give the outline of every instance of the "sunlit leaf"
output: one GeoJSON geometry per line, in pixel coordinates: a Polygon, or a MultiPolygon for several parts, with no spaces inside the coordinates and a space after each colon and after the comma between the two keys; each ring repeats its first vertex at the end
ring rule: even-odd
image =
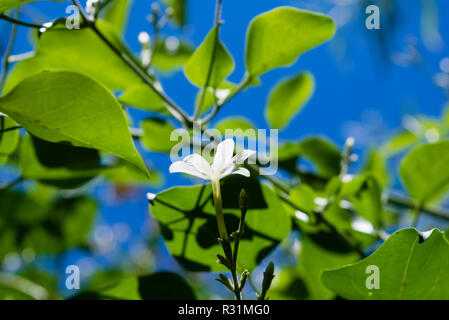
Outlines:
{"type": "Polygon", "coordinates": [[[304,106],[313,94],[315,84],[313,76],[309,73],[301,73],[294,77],[280,82],[271,93],[269,99],[265,115],[267,120],[271,127],[276,128],[284,128],[304,106]]]}
{"type": "Polygon", "coordinates": [[[124,113],[121,106],[110,92],[101,85],[92,79],[80,74],[71,72],[44,72],[27,78],[8,94],[0,99],[0,111],[9,115],[24,127],[30,133],[42,139],[50,142],[67,143],[80,147],[92,148],[111,153],[128,160],[145,172],[147,171],[142,159],[134,146],[124,113]]]}
{"type": "Polygon", "coordinates": [[[299,155],[306,158],[312,162],[317,168],[319,173],[327,177],[331,177],[339,174],[341,169],[341,154],[338,148],[333,144],[327,140],[317,137],[312,137],[304,140],[300,142],[299,147],[299,155]]]}
{"type": "MultiPolygon", "coordinates": [[[[2,0],[0,4],[0,13],[7,11],[11,9],[22,5],[26,3],[35,2],[40,0],[2,0]]],[[[63,1],[61,0],[51,0],[54,1],[63,1]]]]}
{"type": "Polygon", "coordinates": [[[393,136],[393,137],[384,145],[382,149],[386,154],[386,155],[391,156],[401,152],[411,147],[419,142],[419,138],[413,133],[409,131],[403,131],[393,136]]]}
{"type": "Polygon", "coordinates": [[[177,70],[181,68],[188,60],[192,56],[193,50],[190,43],[181,39],[171,36],[160,40],[156,43],[155,51],[152,62],[155,67],[159,70],[163,72],[169,72],[177,70]]]}
{"type": "Polygon", "coordinates": [[[405,187],[413,199],[419,204],[423,204],[436,199],[444,194],[449,189],[449,141],[445,140],[432,144],[425,144],[418,147],[411,151],[403,160],[400,167],[400,176],[405,187]]]}
{"type": "Polygon", "coordinates": [[[247,70],[251,76],[256,77],[270,70],[278,67],[290,65],[302,54],[328,40],[332,37],[335,31],[335,27],[332,19],[326,16],[290,7],[279,7],[255,17],[250,24],[248,31],[246,49],[246,64],[247,70]]]}
{"type": "MultiPolygon", "coordinates": [[[[234,134],[240,132],[237,130],[242,130],[242,133],[245,134],[245,131],[249,129],[255,130],[253,125],[249,119],[242,117],[231,117],[220,120],[215,126],[216,129],[220,131],[224,136],[227,129],[228,130],[234,130],[234,134]]],[[[255,134],[251,135],[255,137],[255,134]]],[[[256,133],[256,131],[253,132],[256,133]]]]}
{"type": "Polygon", "coordinates": [[[173,13],[173,18],[176,23],[181,26],[183,26],[186,22],[186,13],[187,1],[189,0],[162,0],[167,6],[172,8],[174,12],[173,13]]]}
{"type": "Polygon", "coordinates": [[[159,118],[148,118],[141,122],[140,124],[143,130],[143,135],[142,142],[145,147],[153,151],[169,153],[173,146],[177,144],[177,141],[170,141],[171,132],[176,129],[171,123],[163,119],[159,118]]]}
{"type": "Polygon", "coordinates": [[[5,115],[0,114],[0,165],[6,162],[10,154],[14,152],[17,146],[19,139],[19,130],[8,130],[17,126],[17,123],[10,118],[5,115]]]}
{"type": "Polygon", "coordinates": [[[423,242],[415,229],[404,229],[394,233],[381,247],[370,256],[355,264],[324,272],[322,278],[323,284],[332,291],[347,299],[377,299],[400,300],[445,299],[449,299],[449,275],[446,271],[449,264],[449,241],[439,230],[433,230],[431,235],[423,242]],[[367,285],[374,285],[375,267],[378,272],[379,288],[375,289],[367,285]]]}
{"type": "Polygon", "coordinates": [[[217,38],[217,27],[214,27],[209,33],[201,45],[196,50],[185,64],[184,71],[187,78],[194,84],[199,87],[206,87],[209,69],[212,59],[214,62],[208,85],[210,87],[216,88],[234,69],[234,61],[227,50],[217,38]],[[215,41],[218,44],[214,52],[215,41]]]}
{"type": "Polygon", "coordinates": [[[106,9],[102,18],[109,23],[117,34],[122,34],[126,31],[126,27],[130,8],[133,3],[133,0],[114,0],[106,9]]]}

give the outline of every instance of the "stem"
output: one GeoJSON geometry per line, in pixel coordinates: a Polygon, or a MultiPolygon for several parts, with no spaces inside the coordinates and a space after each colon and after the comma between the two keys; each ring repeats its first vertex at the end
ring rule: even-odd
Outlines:
{"type": "Polygon", "coordinates": [[[202,120],[202,124],[206,124],[209,122],[215,117],[222,107],[232,99],[239,93],[248,87],[249,84],[251,83],[252,79],[249,75],[245,75],[244,79],[243,80],[235,90],[233,91],[220,103],[215,104],[211,112],[202,120]]]}
{"type": "Polygon", "coordinates": [[[88,25],[101,40],[124,62],[140,77],[143,82],[147,85],[165,102],[165,106],[169,113],[185,127],[189,127],[192,122],[189,116],[169,97],[162,91],[156,88],[152,80],[148,74],[135,62],[125,53],[116,48],[113,43],[108,40],[96,26],[94,21],[87,16],[83,9],[78,0],[72,0],[73,4],[77,6],[80,11],[81,15],[88,25]]]}
{"type": "Polygon", "coordinates": [[[229,243],[229,239],[225,224],[223,213],[222,204],[221,190],[220,185],[220,181],[218,180],[213,180],[212,182],[213,200],[215,208],[218,227],[220,237],[222,241],[226,243],[226,242],[229,243]]]}
{"type": "Polygon", "coordinates": [[[10,22],[14,24],[32,28],[40,29],[44,27],[44,26],[26,22],[21,21],[16,18],[14,18],[10,17],[5,14],[1,13],[3,14],[0,14],[0,19],[10,22]]]}
{"type": "Polygon", "coordinates": [[[216,54],[219,42],[220,27],[220,23],[222,8],[222,0],[216,0],[215,15],[214,23],[215,33],[214,44],[212,52],[211,60],[209,66],[206,81],[201,91],[201,96],[199,102],[195,108],[194,117],[194,121],[198,120],[201,114],[202,109],[207,90],[211,79],[216,58],[216,54]]]}
{"type": "MultiPolygon", "coordinates": [[[[17,32],[17,24],[15,23],[12,25],[10,38],[2,61],[2,70],[0,76],[0,93],[2,92],[4,87],[8,69],[9,65],[9,61],[8,60],[10,55],[11,55],[14,45],[17,32]]],[[[19,16],[19,12],[20,14],[19,8],[15,9],[15,16],[16,20],[19,16]]]]}
{"type": "Polygon", "coordinates": [[[412,227],[415,228],[416,228],[418,223],[421,211],[422,205],[418,204],[419,205],[416,205],[413,211],[413,218],[412,227]]]}

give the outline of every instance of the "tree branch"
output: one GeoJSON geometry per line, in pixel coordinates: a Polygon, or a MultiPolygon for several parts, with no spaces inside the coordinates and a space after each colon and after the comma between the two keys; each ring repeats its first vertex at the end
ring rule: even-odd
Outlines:
{"type": "MultiPolygon", "coordinates": [[[[0,93],[2,92],[4,87],[8,69],[9,65],[9,56],[11,55],[14,45],[17,32],[17,24],[15,23],[12,25],[10,37],[5,53],[5,54],[2,60],[2,68],[0,76],[0,93]]],[[[16,20],[19,16],[19,12],[20,14],[19,8],[15,9],[15,16],[16,20]]]]}

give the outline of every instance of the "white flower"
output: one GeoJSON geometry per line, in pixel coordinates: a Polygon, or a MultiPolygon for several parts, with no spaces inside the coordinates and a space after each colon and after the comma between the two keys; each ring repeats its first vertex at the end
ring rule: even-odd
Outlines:
{"type": "Polygon", "coordinates": [[[193,154],[188,156],[182,161],[175,162],[170,166],[169,171],[171,173],[184,173],[198,177],[205,180],[217,181],[231,174],[239,174],[248,177],[250,176],[250,172],[244,168],[237,168],[237,166],[241,164],[251,156],[255,154],[255,151],[249,150],[243,150],[239,152],[233,157],[234,149],[234,141],[231,139],[227,139],[218,144],[212,165],[210,165],[208,161],[198,154],[193,154]]]}

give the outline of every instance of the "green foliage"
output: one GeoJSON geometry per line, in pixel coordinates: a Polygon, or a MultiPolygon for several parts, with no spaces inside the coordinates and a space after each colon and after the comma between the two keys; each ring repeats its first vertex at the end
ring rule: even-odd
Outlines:
{"type": "Polygon", "coordinates": [[[127,160],[146,172],[147,170],[143,161],[134,146],[126,121],[125,115],[120,105],[111,93],[93,79],[77,73],[69,72],[43,72],[26,79],[22,82],[8,94],[0,99],[0,110],[13,118],[32,134],[48,142],[68,143],[74,146],[92,148],[114,154],[127,160]],[[78,94],[83,91],[83,95],[78,94]]]}
{"type": "Polygon", "coordinates": [[[145,147],[153,151],[169,153],[171,149],[178,141],[170,141],[170,137],[172,132],[175,128],[171,123],[163,119],[159,118],[148,118],[141,122],[141,126],[143,130],[143,136],[142,140],[144,147],[145,147]]]}
{"type": "Polygon", "coordinates": [[[156,68],[163,72],[167,72],[174,71],[182,67],[188,60],[191,56],[193,52],[191,44],[181,39],[170,37],[171,38],[160,39],[157,43],[155,48],[155,52],[153,58],[153,63],[156,68]]]}
{"type": "Polygon", "coordinates": [[[304,106],[313,94],[315,84],[313,76],[309,73],[301,73],[294,77],[280,82],[271,93],[265,114],[269,124],[274,128],[284,128],[304,106]]]}
{"type": "Polygon", "coordinates": [[[322,280],[327,288],[347,299],[413,299],[449,299],[448,292],[449,276],[446,272],[449,262],[449,241],[441,231],[435,229],[427,239],[423,241],[417,231],[413,229],[403,229],[393,234],[377,251],[367,258],[357,263],[334,270],[325,271],[322,276],[322,280]],[[368,266],[378,266],[380,281],[378,289],[368,289],[366,285],[369,281],[370,272],[366,271],[368,266]]]}
{"type": "Polygon", "coordinates": [[[16,127],[17,125],[12,119],[5,115],[0,115],[0,165],[6,162],[10,154],[14,152],[18,144],[19,140],[19,134],[18,130],[10,130],[11,129],[16,127]],[[8,130],[10,131],[4,131],[8,130]]]}
{"type": "Polygon", "coordinates": [[[161,0],[168,6],[173,9],[173,16],[174,20],[178,25],[183,26],[186,22],[186,13],[187,1],[189,0],[161,0]]]}
{"type": "MultiPolygon", "coordinates": [[[[7,11],[14,8],[22,5],[23,4],[38,1],[40,0],[2,0],[2,3],[0,3],[0,13],[7,11]]],[[[63,1],[61,0],[51,0],[54,1],[63,1]]]]}
{"type": "Polygon", "coordinates": [[[447,190],[449,186],[449,169],[448,165],[449,157],[449,141],[445,140],[432,144],[425,144],[418,147],[411,151],[404,159],[401,164],[400,171],[400,176],[405,187],[413,199],[420,205],[422,205],[430,201],[435,200],[442,196],[447,190]]]}
{"type": "Polygon", "coordinates": [[[91,299],[114,300],[195,300],[195,293],[185,279],[177,274],[169,272],[159,272],[144,276],[123,276],[119,282],[107,285],[105,285],[105,281],[101,281],[102,288],[97,288],[97,290],[91,290],[74,297],[75,300],[80,299],[87,300],[91,299]]]}
{"type": "Polygon", "coordinates": [[[196,50],[185,64],[184,71],[187,78],[194,84],[199,87],[205,87],[209,86],[215,88],[220,85],[223,80],[234,70],[234,61],[227,50],[217,37],[218,37],[218,27],[214,27],[208,34],[203,42],[196,50]],[[209,68],[213,60],[213,65],[211,73],[209,76],[209,68]]]}
{"type": "MultiPolygon", "coordinates": [[[[161,232],[171,253],[185,269],[193,271],[222,271],[224,267],[217,263],[216,255],[219,251],[218,232],[210,185],[205,186],[181,187],[172,188],[157,195],[150,208],[151,215],[158,220],[161,232]]],[[[222,188],[223,202],[223,208],[226,224],[230,232],[237,230],[240,214],[238,200],[240,191],[243,187],[247,191],[249,200],[249,207],[246,217],[245,231],[240,241],[239,258],[239,268],[245,268],[251,271],[287,236],[290,230],[290,221],[279,200],[273,191],[256,180],[233,176],[223,182],[222,188]]]]}
{"type": "Polygon", "coordinates": [[[246,65],[248,73],[253,77],[257,77],[266,72],[275,68],[292,64],[300,55],[326,41],[332,37],[334,33],[335,27],[332,19],[326,16],[289,7],[280,7],[262,14],[253,19],[248,29],[246,49],[246,65]]]}
{"type": "Polygon", "coordinates": [[[0,208],[0,258],[11,252],[20,252],[25,249],[30,249],[37,253],[59,253],[72,248],[85,246],[88,234],[94,221],[96,210],[96,202],[90,198],[82,197],[43,200],[40,193],[33,195],[26,195],[22,193],[7,191],[0,191],[0,200],[2,204],[0,208]]]}
{"type": "Polygon", "coordinates": [[[122,34],[126,31],[126,27],[128,18],[128,14],[132,4],[134,0],[114,0],[107,8],[104,15],[103,14],[103,19],[109,23],[113,28],[114,32],[118,34],[122,34]]]}

